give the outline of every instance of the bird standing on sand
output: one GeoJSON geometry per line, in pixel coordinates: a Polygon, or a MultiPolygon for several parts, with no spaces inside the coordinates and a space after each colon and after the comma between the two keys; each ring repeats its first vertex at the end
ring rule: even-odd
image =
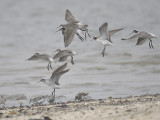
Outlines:
{"type": "Polygon", "coordinates": [[[154,49],[151,38],[157,38],[157,36],[151,33],[148,33],[144,31],[139,32],[141,31],[134,30],[131,34],[134,33],[136,34],[127,39],[125,38],[120,39],[123,40],[128,40],[138,38],[138,40],[136,44],[137,45],[141,45],[145,43],[148,38],[149,40],[149,45],[150,49],[154,49]]]}
{"type": "Polygon", "coordinates": [[[44,54],[36,53],[28,59],[26,59],[30,61],[37,60],[41,60],[49,62],[48,63],[47,69],[49,70],[51,68],[52,69],[51,63],[55,62],[54,61],[52,57],[47,54],[44,54]]]}
{"type": "Polygon", "coordinates": [[[70,56],[71,58],[71,63],[74,64],[73,57],[74,54],[75,56],[76,52],[75,51],[69,50],[62,50],[58,49],[54,52],[58,51],[58,53],[52,58],[54,59],[58,59],[59,62],[64,61],[70,56]]]}
{"type": "Polygon", "coordinates": [[[54,89],[54,91],[52,92],[52,96],[54,92],[54,99],[55,97],[55,89],[59,89],[60,88],[59,85],[60,87],[59,80],[61,76],[62,75],[67,72],[69,71],[69,69],[65,70],[64,70],[67,65],[67,63],[63,64],[63,65],[59,67],[55,70],[54,71],[49,79],[42,79],[38,82],[42,82],[47,85],[54,89]]]}
{"type": "Polygon", "coordinates": [[[24,104],[26,102],[27,98],[24,94],[20,95],[19,95],[16,100],[17,100],[20,105],[21,108],[22,104],[24,104]]]}
{"type": "Polygon", "coordinates": [[[5,98],[2,96],[0,96],[0,106],[6,107],[5,106],[6,98],[5,98]]]}
{"type": "Polygon", "coordinates": [[[99,42],[104,45],[104,48],[102,52],[102,56],[104,57],[104,53],[106,48],[106,46],[112,46],[113,44],[112,43],[111,36],[117,32],[121,31],[122,29],[123,31],[123,28],[119,29],[112,30],[108,31],[108,23],[107,22],[103,24],[102,24],[99,29],[100,35],[99,37],[94,37],[93,39],[97,41],[98,42],[99,42]]]}
{"type": "Polygon", "coordinates": [[[87,99],[87,97],[89,93],[79,92],[81,93],[78,93],[75,97],[75,101],[83,101],[83,100],[87,99]]]}
{"type": "Polygon", "coordinates": [[[32,103],[34,104],[32,105],[42,105],[44,103],[47,96],[36,96],[38,97],[31,98],[29,104],[32,103]]]}

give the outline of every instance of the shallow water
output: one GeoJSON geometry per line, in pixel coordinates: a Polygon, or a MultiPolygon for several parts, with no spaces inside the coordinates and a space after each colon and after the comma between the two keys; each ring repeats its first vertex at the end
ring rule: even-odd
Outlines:
{"type": "MultiPolygon", "coordinates": [[[[133,0],[135,1],[127,0],[103,0],[99,1],[85,0],[78,1],[74,0],[33,0],[35,1],[17,0],[12,1],[8,0],[0,1],[0,50],[0,95],[5,95],[8,99],[6,105],[9,106],[17,105],[15,100],[15,96],[21,94],[25,94],[29,100],[31,97],[39,95],[50,95],[53,90],[44,84],[36,82],[43,78],[49,78],[54,70],[48,71],[46,70],[47,63],[39,61],[30,62],[25,60],[34,54],[35,52],[46,53],[54,55],[53,50],[54,51],[58,48],[64,49],[63,37],[61,32],[55,32],[57,27],[62,23],[66,23],[64,19],[65,11],[66,9],[70,9],[75,17],[77,19],[89,25],[90,34],[93,36],[99,35],[98,29],[101,24],[105,22],[109,22],[109,29],[122,28],[120,27],[127,28],[112,37],[114,44],[112,47],[107,47],[104,59],[101,54],[103,46],[95,41],[90,42],[90,38],[82,42],[76,37],[67,49],[71,49],[77,52],[77,55],[74,57],[75,61],[75,65],[71,65],[69,58],[68,61],[68,67],[71,70],[60,78],[61,89],[56,90],[56,101],[62,101],[73,100],[75,95],[79,92],[89,92],[91,97],[96,99],[103,98],[107,98],[108,96],[119,97],[123,97],[133,95],[139,95],[149,93],[159,93],[160,81],[160,44],[159,39],[153,39],[154,50],[150,50],[148,44],[148,40],[144,45],[136,46],[136,40],[124,41],[119,40],[123,37],[129,37],[129,35],[133,29],[144,30],[153,33],[159,37],[160,19],[160,14],[156,11],[160,11],[159,0],[150,1],[144,0],[133,0]]],[[[53,70],[64,63],[52,64],[53,70]]]]}

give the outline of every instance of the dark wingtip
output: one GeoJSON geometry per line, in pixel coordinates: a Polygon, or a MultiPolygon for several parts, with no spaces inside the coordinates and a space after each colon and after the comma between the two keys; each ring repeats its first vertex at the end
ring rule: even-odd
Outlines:
{"type": "Polygon", "coordinates": [[[125,38],[121,38],[121,40],[127,40],[125,38]]]}

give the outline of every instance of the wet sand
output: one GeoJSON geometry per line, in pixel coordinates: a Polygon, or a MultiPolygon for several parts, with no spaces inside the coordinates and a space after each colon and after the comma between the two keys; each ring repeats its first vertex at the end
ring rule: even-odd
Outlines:
{"type": "Polygon", "coordinates": [[[148,93],[148,95],[136,96],[132,97],[132,96],[124,98],[114,98],[110,97],[106,99],[94,100],[83,101],[79,102],[69,101],[66,103],[58,103],[53,105],[33,106],[18,107],[6,108],[2,110],[0,110],[0,119],[3,120],[160,120],[160,94],[149,95],[148,93]],[[43,117],[49,117],[47,118],[43,119],[45,118],[43,117]]]}

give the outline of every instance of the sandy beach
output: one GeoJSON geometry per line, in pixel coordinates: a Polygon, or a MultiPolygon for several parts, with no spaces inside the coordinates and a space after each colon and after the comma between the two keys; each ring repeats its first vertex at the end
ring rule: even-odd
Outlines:
{"type": "Polygon", "coordinates": [[[76,120],[127,120],[159,120],[160,118],[160,114],[159,116],[160,110],[160,94],[151,95],[147,94],[149,95],[136,96],[132,97],[132,96],[124,98],[114,98],[110,97],[106,99],[92,100],[88,100],[79,102],[69,101],[66,103],[57,103],[53,105],[33,106],[17,107],[13,107],[7,108],[0,110],[0,119],[3,120],[76,120]]]}

